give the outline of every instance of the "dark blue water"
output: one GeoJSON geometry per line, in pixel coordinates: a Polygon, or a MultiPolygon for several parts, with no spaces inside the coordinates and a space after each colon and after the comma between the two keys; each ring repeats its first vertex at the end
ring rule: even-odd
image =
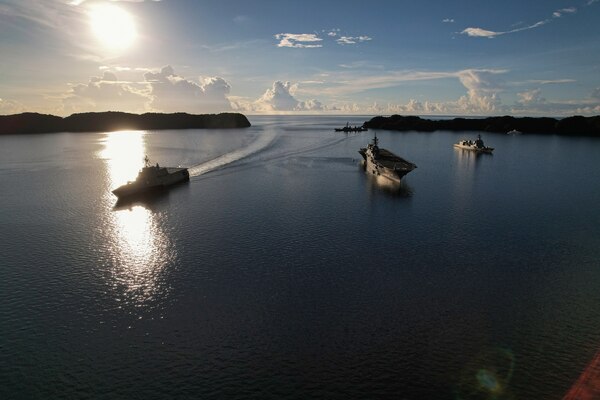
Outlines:
{"type": "Polygon", "coordinates": [[[530,135],[483,135],[486,144],[496,148],[494,156],[473,154],[452,148],[460,138],[474,138],[474,133],[404,133],[377,131],[381,145],[418,165],[398,187],[369,177],[360,169],[358,149],[367,145],[372,132],[346,135],[332,132],[349,117],[250,117],[253,128],[229,131],[201,130],[0,136],[0,399],[96,398],[256,398],[545,399],[561,399],[600,347],[600,140],[530,135]],[[116,206],[111,190],[135,176],[145,154],[162,165],[191,167],[191,182],[143,202],[116,206]]]}

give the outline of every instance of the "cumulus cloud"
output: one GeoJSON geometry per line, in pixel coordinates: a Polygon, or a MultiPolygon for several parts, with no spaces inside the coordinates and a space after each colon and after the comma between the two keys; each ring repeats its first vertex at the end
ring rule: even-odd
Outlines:
{"type": "Polygon", "coordinates": [[[541,96],[541,90],[538,88],[523,92],[517,94],[519,98],[518,102],[522,105],[532,105],[544,103],[546,102],[546,99],[541,96]]]}
{"type": "Polygon", "coordinates": [[[267,89],[263,95],[258,99],[252,102],[244,101],[240,100],[235,103],[235,108],[242,111],[267,112],[280,112],[303,111],[320,111],[325,110],[324,106],[319,100],[313,99],[302,101],[297,99],[295,95],[298,85],[290,82],[275,81],[271,88],[267,89]]]}
{"type": "Polygon", "coordinates": [[[496,112],[501,105],[499,93],[502,89],[502,85],[497,76],[505,71],[499,70],[483,70],[469,69],[458,72],[458,77],[460,81],[467,90],[467,94],[459,99],[457,103],[460,110],[466,113],[496,112]]]}
{"type": "Polygon", "coordinates": [[[342,36],[335,40],[338,44],[342,45],[355,44],[359,42],[363,42],[372,40],[372,38],[368,36],[359,36],[355,37],[349,36],[342,36]]]}
{"type": "Polygon", "coordinates": [[[454,19],[450,18],[446,18],[442,20],[442,22],[447,23],[454,23],[455,21],[454,19]]]}
{"type": "Polygon", "coordinates": [[[164,67],[158,72],[148,72],[144,74],[145,80],[150,85],[151,108],[163,112],[216,113],[231,110],[231,106],[227,96],[231,88],[228,82],[222,78],[218,77],[203,78],[197,83],[179,76],[175,74],[174,70],[170,65],[164,67]]]}
{"type": "Polygon", "coordinates": [[[174,69],[169,65],[156,72],[151,71],[144,74],[145,80],[140,82],[120,81],[114,71],[104,70],[102,76],[92,76],[87,84],[75,84],[63,98],[63,111],[67,113],[90,111],[121,111],[141,113],[149,111],[168,112],[213,113],[231,110],[231,105],[226,96],[230,90],[230,84],[221,77],[213,77],[201,78],[197,83],[176,75],[174,69]]]}
{"type": "Polygon", "coordinates": [[[115,73],[109,71],[105,71],[101,77],[91,77],[87,84],[75,84],[63,99],[63,105],[64,111],[71,113],[75,112],[92,111],[116,111],[141,112],[146,111],[146,105],[150,99],[148,89],[145,85],[140,85],[133,83],[119,81],[115,73]]]}
{"type": "Polygon", "coordinates": [[[360,107],[360,112],[371,113],[406,113],[422,115],[431,114],[444,114],[473,115],[492,114],[506,110],[500,99],[500,93],[503,89],[504,84],[500,77],[506,70],[482,69],[469,69],[453,72],[416,72],[397,74],[388,77],[382,81],[374,82],[368,82],[370,86],[382,87],[383,84],[392,85],[391,79],[396,79],[396,85],[399,81],[426,80],[449,78],[458,79],[467,90],[466,94],[454,101],[435,102],[427,100],[423,101],[412,99],[403,104],[389,104],[385,105],[374,103],[360,107]]]}
{"type": "Polygon", "coordinates": [[[299,34],[285,33],[275,34],[274,36],[279,42],[276,47],[306,48],[318,48],[323,46],[320,44],[312,44],[310,43],[319,42],[323,40],[315,34],[299,34]]]}
{"type": "Polygon", "coordinates": [[[22,104],[16,101],[0,98],[0,115],[7,115],[20,113],[25,111],[25,106],[22,104]]]}

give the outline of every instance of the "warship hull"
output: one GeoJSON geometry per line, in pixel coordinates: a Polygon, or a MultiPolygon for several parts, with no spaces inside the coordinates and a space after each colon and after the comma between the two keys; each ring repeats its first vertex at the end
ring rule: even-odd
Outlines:
{"type": "Polygon", "coordinates": [[[494,148],[485,146],[480,134],[476,140],[462,140],[455,144],[454,145],[455,148],[472,151],[479,153],[483,153],[492,154],[494,148]]]}
{"type": "Polygon", "coordinates": [[[368,175],[381,176],[398,183],[404,176],[416,168],[416,165],[400,157],[385,149],[378,148],[375,155],[369,148],[362,148],[358,151],[363,157],[363,164],[368,175]]]}
{"type": "Polygon", "coordinates": [[[493,153],[494,148],[486,147],[478,147],[474,145],[458,144],[454,144],[454,147],[460,149],[472,151],[480,153],[484,153],[491,154],[493,153]]]}
{"type": "MultiPolygon", "coordinates": [[[[149,178],[145,178],[141,173],[136,181],[127,183],[112,191],[112,193],[120,199],[142,194],[164,190],[170,186],[189,181],[189,173],[187,168],[159,168],[159,173],[154,175],[149,178]]],[[[148,167],[152,169],[156,167],[148,167]]]]}

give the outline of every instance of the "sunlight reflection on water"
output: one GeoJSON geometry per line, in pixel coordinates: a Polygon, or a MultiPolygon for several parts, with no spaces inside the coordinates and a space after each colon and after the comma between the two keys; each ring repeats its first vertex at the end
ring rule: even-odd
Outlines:
{"type": "Polygon", "coordinates": [[[99,156],[107,162],[110,181],[110,187],[113,189],[135,178],[143,165],[143,159],[145,155],[145,145],[144,138],[146,131],[122,131],[107,133],[102,143],[105,148],[100,152],[99,156]]]}
{"type": "Polygon", "coordinates": [[[161,277],[167,265],[174,261],[175,255],[168,237],[160,227],[157,215],[150,210],[140,205],[136,205],[129,209],[119,210],[112,213],[113,218],[111,222],[112,239],[110,247],[113,258],[113,266],[112,275],[115,285],[124,288],[127,299],[136,303],[142,303],[152,299],[158,294],[168,290],[164,285],[164,281],[161,277]]]}
{"type": "MultiPolygon", "coordinates": [[[[112,285],[120,301],[137,305],[148,302],[168,290],[162,277],[167,265],[176,258],[168,237],[160,225],[160,215],[142,204],[135,203],[128,207],[110,210],[105,221],[107,225],[109,251],[112,258],[110,276],[113,280],[112,285]]],[[[146,149],[144,137],[147,133],[143,131],[108,132],[103,142],[104,147],[98,155],[106,162],[108,186],[114,188],[135,178],[142,165],[146,149]]],[[[110,201],[114,201],[114,197],[110,196],[110,201]]]]}

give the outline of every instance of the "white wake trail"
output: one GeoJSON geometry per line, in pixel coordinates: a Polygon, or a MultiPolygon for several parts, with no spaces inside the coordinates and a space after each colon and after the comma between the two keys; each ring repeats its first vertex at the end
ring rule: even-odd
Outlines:
{"type": "Polygon", "coordinates": [[[195,166],[188,168],[190,176],[199,176],[215,170],[251,155],[269,146],[277,136],[275,130],[267,130],[267,131],[259,135],[258,138],[247,146],[222,155],[211,160],[195,166]]]}

